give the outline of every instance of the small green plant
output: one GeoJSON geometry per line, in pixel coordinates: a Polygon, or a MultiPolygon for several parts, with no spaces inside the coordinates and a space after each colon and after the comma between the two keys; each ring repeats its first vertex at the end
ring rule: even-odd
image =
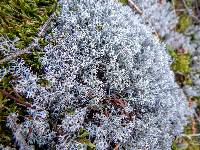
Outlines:
{"type": "Polygon", "coordinates": [[[169,54],[172,56],[174,60],[171,66],[173,71],[177,73],[177,72],[180,73],[186,74],[190,72],[190,61],[191,57],[189,53],[179,53],[172,49],[173,48],[168,47],[169,54]]]}
{"type": "Polygon", "coordinates": [[[83,144],[87,145],[87,149],[92,150],[96,147],[89,139],[88,141],[89,134],[90,133],[86,130],[82,128],[79,130],[78,136],[76,137],[76,141],[82,144],[83,144]]]}
{"type": "Polygon", "coordinates": [[[184,14],[179,17],[179,21],[176,27],[176,31],[179,32],[183,32],[190,26],[192,22],[192,18],[188,15],[186,14],[184,14]]]}
{"type": "Polygon", "coordinates": [[[42,55],[42,53],[40,52],[34,51],[36,52],[34,52],[31,54],[25,54],[21,56],[24,60],[25,61],[25,65],[26,63],[30,68],[33,73],[40,75],[44,73],[42,69],[42,64],[41,66],[40,58],[42,55]]]}
{"type": "Polygon", "coordinates": [[[172,47],[168,46],[167,45],[167,49],[170,55],[173,59],[173,63],[171,64],[171,68],[174,72],[176,77],[176,79],[180,84],[185,85],[187,84],[188,85],[192,84],[192,81],[189,75],[190,71],[190,67],[191,57],[189,53],[180,53],[175,51],[172,47]]]}

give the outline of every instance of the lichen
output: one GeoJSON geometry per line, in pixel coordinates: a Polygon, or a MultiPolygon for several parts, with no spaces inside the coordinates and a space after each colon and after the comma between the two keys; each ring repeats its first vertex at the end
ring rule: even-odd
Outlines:
{"type": "Polygon", "coordinates": [[[143,149],[147,150],[156,149],[170,149],[173,138],[181,133],[186,120],[185,116],[189,114],[187,103],[182,91],[174,80],[174,75],[170,68],[170,58],[164,47],[152,33],[151,27],[147,26],[143,18],[132,12],[131,8],[122,5],[113,0],[72,0],[65,2],[64,0],[61,14],[58,19],[58,24],[53,30],[51,34],[47,34],[46,39],[51,42],[44,49],[44,54],[41,58],[41,62],[45,72],[44,76],[50,83],[46,88],[37,84],[38,78],[32,73],[28,67],[23,65],[23,60],[16,62],[11,71],[16,69],[16,74],[20,78],[14,88],[33,100],[33,105],[41,108],[36,109],[30,108],[31,115],[36,117],[28,119],[16,128],[13,128],[15,124],[13,116],[10,114],[8,126],[12,129],[21,149],[24,148],[24,141],[28,141],[29,147],[34,140],[41,146],[45,145],[49,148],[55,147],[58,149],[86,149],[90,147],[98,149],[113,149],[116,147],[128,149],[143,149]],[[80,138],[82,128],[87,136],[82,139],[78,139],[77,134],[80,138]],[[30,133],[25,132],[29,127],[35,131],[30,133]],[[41,111],[46,117],[40,117],[41,111]],[[40,118],[40,124],[36,118],[40,118]],[[43,130],[40,134],[39,130],[43,130]],[[21,66],[19,69],[15,68],[21,66]]]}

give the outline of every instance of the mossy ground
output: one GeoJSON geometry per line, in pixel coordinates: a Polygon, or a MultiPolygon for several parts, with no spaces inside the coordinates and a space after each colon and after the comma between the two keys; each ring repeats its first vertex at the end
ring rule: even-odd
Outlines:
{"type": "MultiPolygon", "coordinates": [[[[53,12],[57,11],[58,7],[58,0],[0,0],[0,36],[4,36],[9,38],[11,40],[18,38],[18,39],[14,46],[20,49],[27,47],[33,40],[33,39],[37,37],[37,33],[39,29],[53,12]]],[[[32,101],[27,99],[13,89],[11,82],[18,79],[12,74],[7,74],[0,82],[0,144],[5,146],[16,147],[13,138],[12,132],[6,125],[6,118],[9,114],[14,112],[19,114],[18,122],[23,122],[25,116],[27,112],[27,107],[22,103],[30,102],[32,101]]],[[[31,68],[32,72],[40,76],[43,74],[43,73],[39,59],[41,55],[40,49],[33,49],[33,54],[25,54],[21,56],[24,60],[27,65],[31,68]]],[[[40,47],[41,49],[46,43],[43,38],[39,39],[40,47]]],[[[43,82],[42,78],[40,84],[46,84],[47,81],[43,82]]],[[[3,67],[9,66],[9,63],[5,63],[3,67]]],[[[5,57],[1,55],[1,58],[5,57]]]]}
{"type": "MultiPolygon", "coordinates": [[[[192,81],[190,75],[191,67],[190,69],[191,61],[191,56],[187,53],[180,53],[179,50],[174,50],[169,46],[168,45],[168,50],[173,59],[173,63],[172,63],[171,67],[174,72],[176,77],[176,81],[182,86],[187,85],[192,85],[192,81]]],[[[176,10],[186,9],[184,10],[186,11],[175,11],[179,18],[179,21],[175,29],[176,31],[184,34],[185,31],[189,26],[197,24],[196,20],[193,18],[191,16],[187,11],[188,8],[193,11],[193,15],[195,16],[196,10],[196,4],[191,0],[186,0],[182,1],[178,0],[172,0],[173,3],[176,10]]],[[[174,142],[172,146],[172,150],[200,150],[200,137],[198,136],[193,136],[190,138],[184,136],[182,137],[178,137],[174,142]]],[[[195,134],[199,134],[200,132],[200,123],[194,115],[190,120],[189,124],[185,127],[184,134],[189,135],[195,134]]],[[[196,114],[200,114],[200,97],[188,97],[189,104],[192,105],[194,102],[197,106],[195,110],[196,114]]],[[[185,50],[186,52],[189,50],[185,50]]]]}

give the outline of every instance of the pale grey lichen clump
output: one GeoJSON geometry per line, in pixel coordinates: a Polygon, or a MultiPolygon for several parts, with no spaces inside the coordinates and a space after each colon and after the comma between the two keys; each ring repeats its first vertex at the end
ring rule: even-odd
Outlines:
{"type": "Polygon", "coordinates": [[[0,51],[1,55],[5,56],[4,57],[8,56],[12,53],[16,53],[14,52],[21,50],[19,49],[15,47],[14,48],[14,43],[19,40],[18,39],[17,37],[15,40],[11,40],[7,38],[9,37],[0,36],[0,51]]]}
{"type": "Polygon", "coordinates": [[[94,144],[97,150],[108,149],[112,149],[117,145],[122,149],[132,149],[157,150],[170,149],[173,139],[182,132],[183,127],[186,123],[186,116],[189,112],[187,106],[185,97],[174,80],[174,75],[170,68],[170,59],[164,47],[157,38],[152,35],[152,29],[144,24],[144,20],[137,15],[133,13],[129,7],[124,7],[112,0],[69,0],[63,2],[62,7],[61,14],[58,20],[59,24],[46,38],[50,43],[44,48],[45,53],[41,60],[46,75],[42,76],[50,82],[45,88],[37,84],[37,76],[32,74],[23,61],[14,61],[16,66],[9,69],[18,75],[20,80],[16,84],[15,89],[33,100],[33,105],[28,112],[32,117],[27,118],[22,124],[16,124],[17,114],[11,114],[8,118],[8,126],[12,128],[15,138],[21,149],[30,149],[35,142],[41,146],[45,145],[47,149],[87,149],[87,144],[78,140],[78,134],[81,128],[85,130],[90,134],[86,139],[94,144]]]}
{"type": "Polygon", "coordinates": [[[176,25],[178,22],[178,18],[177,18],[175,10],[174,11],[171,5],[171,3],[165,1],[167,0],[161,0],[163,1],[159,3],[158,1],[154,0],[133,0],[134,3],[137,4],[142,11],[143,13],[145,18],[146,18],[159,34],[162,38],[167,36],[172,33],[172,31],[176,26],[176,25]]]}
{"type": "Polygon", "coordinates": [[[195,49],[194,48],[191,44],[190,41],[190,37],[182,33],[176,32],[175,29],[178,23],[178,19],[179,19],[174,8],[173,8],[171,3],[166,1],[167,0],[161,0],[163,1],[159,2],[155,0],[132,0],[138,5],[139,5],[144,14],[144,18],[147,19],[151,26],[155,29],[158,34],[162,39],[165,43],[171,46],[175,49],[185,49],[186,51],[191,50],[191,51],[195,49]]]}
{"type": "Polygon", "coordinates": [[[173,49],[177,50],[181,49],[185,52],[190,54],[191,56],[191,63],[190,65],[191,69],[190,74],[193,84],[191,85],[185,85],[183,89],[185,93],[189,96],[200,96],[200,67],[199,69],[200,63],[200,27],[199,25],[193,26],[191,26],[183,33],[176,32],[175,29],[178,23],[178,17],[175,12],[174,8],[172,8],[171,4],[165,0],[162,0],[161,4],[158,1],[152,0],[133,0],[135,3],[139,5],[142,10],[144,14],[145,18],[147,18],[151,25],[157,32],[166,44],[170,45],[173,49]]]}
{"type": "Polygon", "coordinates": [[[198,25],[194,26],[189,27],[186,31],[186,34],[191,36],[192,37],[193,37],[190,42],[190,45],[194,48],[190,50],[189,51],[191,55],[191,68],[190,75],[193,82],[193,84],[192,85],[188,85],[184,87],[185,92],[190,96],[200,96],[200,26],[198,25]]]}

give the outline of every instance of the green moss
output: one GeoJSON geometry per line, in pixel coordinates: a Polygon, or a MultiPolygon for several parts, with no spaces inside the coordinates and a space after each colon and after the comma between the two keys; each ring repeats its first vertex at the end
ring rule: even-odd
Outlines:
{"type": "Polygon", "coordinates": [[[171,68],[175,74],[176,81],[182,86],[185,85],[191,85],[192,83],[192,81],[189,74],[190,72],[190,66],[191,58],[190,54],[186,53],[179,53],[175,51],[172,47],[168,46],[167,45],[167,49],[170,55],[173,59],[173,63],[171,64],[171,68]]]}
{"type": "MultiPolygon", "coordinates": [[[[61,8],[57,5],[57,0],[4,0],[0,1],[0,35],[8,36],[11,40],[15,38],[19,38],[19,40],[18,41],[14,43],[16,48],[22,49],[28,46],[33,40],[36,37],[40,27],[41,27],[52,13],[55,12],[60,13],[57,11],[61,8]]],[[[35,52],[32,54],[26,54],[21,57],[25,60],[25,62],[31,69],[34,73],[41,74],[42,72],[41,64],[39,61],[39,56],[42,56],[38,53],[42,52],[43,47],[48,43],[42,38],[39,39],[39,44],[41,44],[37,47],[41,49],[37,49],[35,48],[31,50],[35,52]]],[[[1,66],[10,65],[6,63],[1,66]]]]}
{"type": "Polygon", "coordinates": [[[124,5],[128,4],[128,0],[117,0],[124,5]]]}
{"type": "Polygon", "coordinates": [[[176,10],[184,9],[186,11],[182,12],[184,11],[177,11],[176,13],[179,18],[178,23],[176,27],[176,31],[183,33],[193,22],[192,23],[192,18],[188,13],[186,9],[186,5],[189,9],[193,9],[193,4],[192,0],[183,0],[185,1],[185,5],[182,0],[173,0],[173,3],[176,10]]]}
{"type": "Polygon", "coordinates": [[[191,58],[190,54],[186,53],[179,53],[174,51],[176,50],[173,50],[169,45],[167,48],[169,53],[172,57],[174,59],[172,64],[171,66],[172,70],[176,73],[179,73],[186,74],[190,72],[190,66],[191,58]]]}
{"type": "Polygon", "coordinates": [[[176,141],[173,141],[173,143],[171,147],[172,150],[178,150],[178,148],[176,144],[176,141]]]}
{"type": "Polygon", "coordinates": [[[187,7],[191,8],[193,4],[193,0],[185,0],[187,7]]]}
{"type": "MultiPolygon", "coordinates": [[[[183,12],[181,11],[177,11],[179,12],[176,12],[179,18],[178,23],[176,27],[176,31],[179,32],[183,33],[193,22],[192,23],[192,18],[188,13],[187,11],[183,12]]],[[[193,5],[192,0],[185,0],[185,4],[185,5],[184,4],[183,1],[178,0],[174,0],[174,3],[175,7],[177,10],[182,9],[187,9],[185,8],[186,6],[185,7],[186,4],[189,9],[190,8],[192,9],[193,6],[191,5],[193,5]]]]}
{"type": "Polygon", "coordinates": [[[65,112],[67,115],[74,115],[75,113],[75,109],[71,107],[68,107],[65,112]]]}
{"type": "Polygon", "coordinates": [[[44,72],[42,68],[42,65],[40,61],[40,57],[44,54],[43,53],[35,51],[36,52],[34,52],[31,54],[25,54],[21,56],[24,60],[25,61],[25,65],[26,63],[30,68],[30,70],[34,73],[38,75],[40,75],[44,74],[44,72]]]}
{"type": "MultiPolygon", "coordinates": [[[[33,40],[33,38],[37,37],[37,33],[39,29],[45,22],[52,13],[56,11],[57,15],[58,13],[59,7],[57,7],[57,0],[0,0],[0,36],[7,36],[12,40],[16,38],[20,39],[15,43],[14,43],[17,48],[22,49],[28,46],[33,40]]],[[[18,80],[14,76],[14,74],[8,74],[3,78],[1,79],[0,84],[0,144],[7,146],[15,147],[13,144],[13,140],[12,131],[6,127],[6,119],[9,114],[14,112],[20,115],[19,121],[23,122],[24,116],[26,115],[27,111],[26,107],[18,104],[16,102],[12,97],[17,99],[23,102],[29,101],[24,97],[17,93],[12,86],[11,81],[18,80]]],[[[47,43],[42,37],[39,41],[39,49],[37,48],[32,49],[32,54],[25,54],[21,56],[25,62],[30,68],[33,73],[40,75],[44,73],[41,65],[40,58],[42,54],[41,52],[43,48],[47,43]]],[[[38,84],[45,86],[48,84],[46,80],[40,79],[38,84]]],[[[6,68],[10,66],[9,61],[0,66],[6,68]]],[[[4,56],[0,53],[1,60],[4,56]]]]}
{"type": "Polygon", "coordinates": [[[189,15],[185,14],[181,15],[180,14],[178,25],[177,23],[176,30],[178,32],[184,32],[192,23],[192,19],[189,15]]]}
{"type": "Polygon", "coordinates": [[[17,47],[22,48],[26,47],[32,40],[32,38],[37,35],[36,34],[40,26],[47,20],[49,15],[56,10],[57,0],[1,0],[0,5],[0,34],[5,35],[7,35],[9,38],[14,39],[14,38],[19,36],[20,40],[16,45],[17,47]]]}
{"type": "Polygon", "coordinates": [[[49,85],[49,81],[45,79],[40,78],[39,80],[38,78],[37,84],[39,84],[41,86],[45,87],[49,85]]]}
{"type": "Polygon", "coordinates": [[[178,72],[186,74],[190,72],[190,58],[191,60],[190,54],[187,53],[187,54],[176,53],[176,56],[174,57],[175,59],[171,67],[172,67],[172,69],[176,72],[178,72]]]}

